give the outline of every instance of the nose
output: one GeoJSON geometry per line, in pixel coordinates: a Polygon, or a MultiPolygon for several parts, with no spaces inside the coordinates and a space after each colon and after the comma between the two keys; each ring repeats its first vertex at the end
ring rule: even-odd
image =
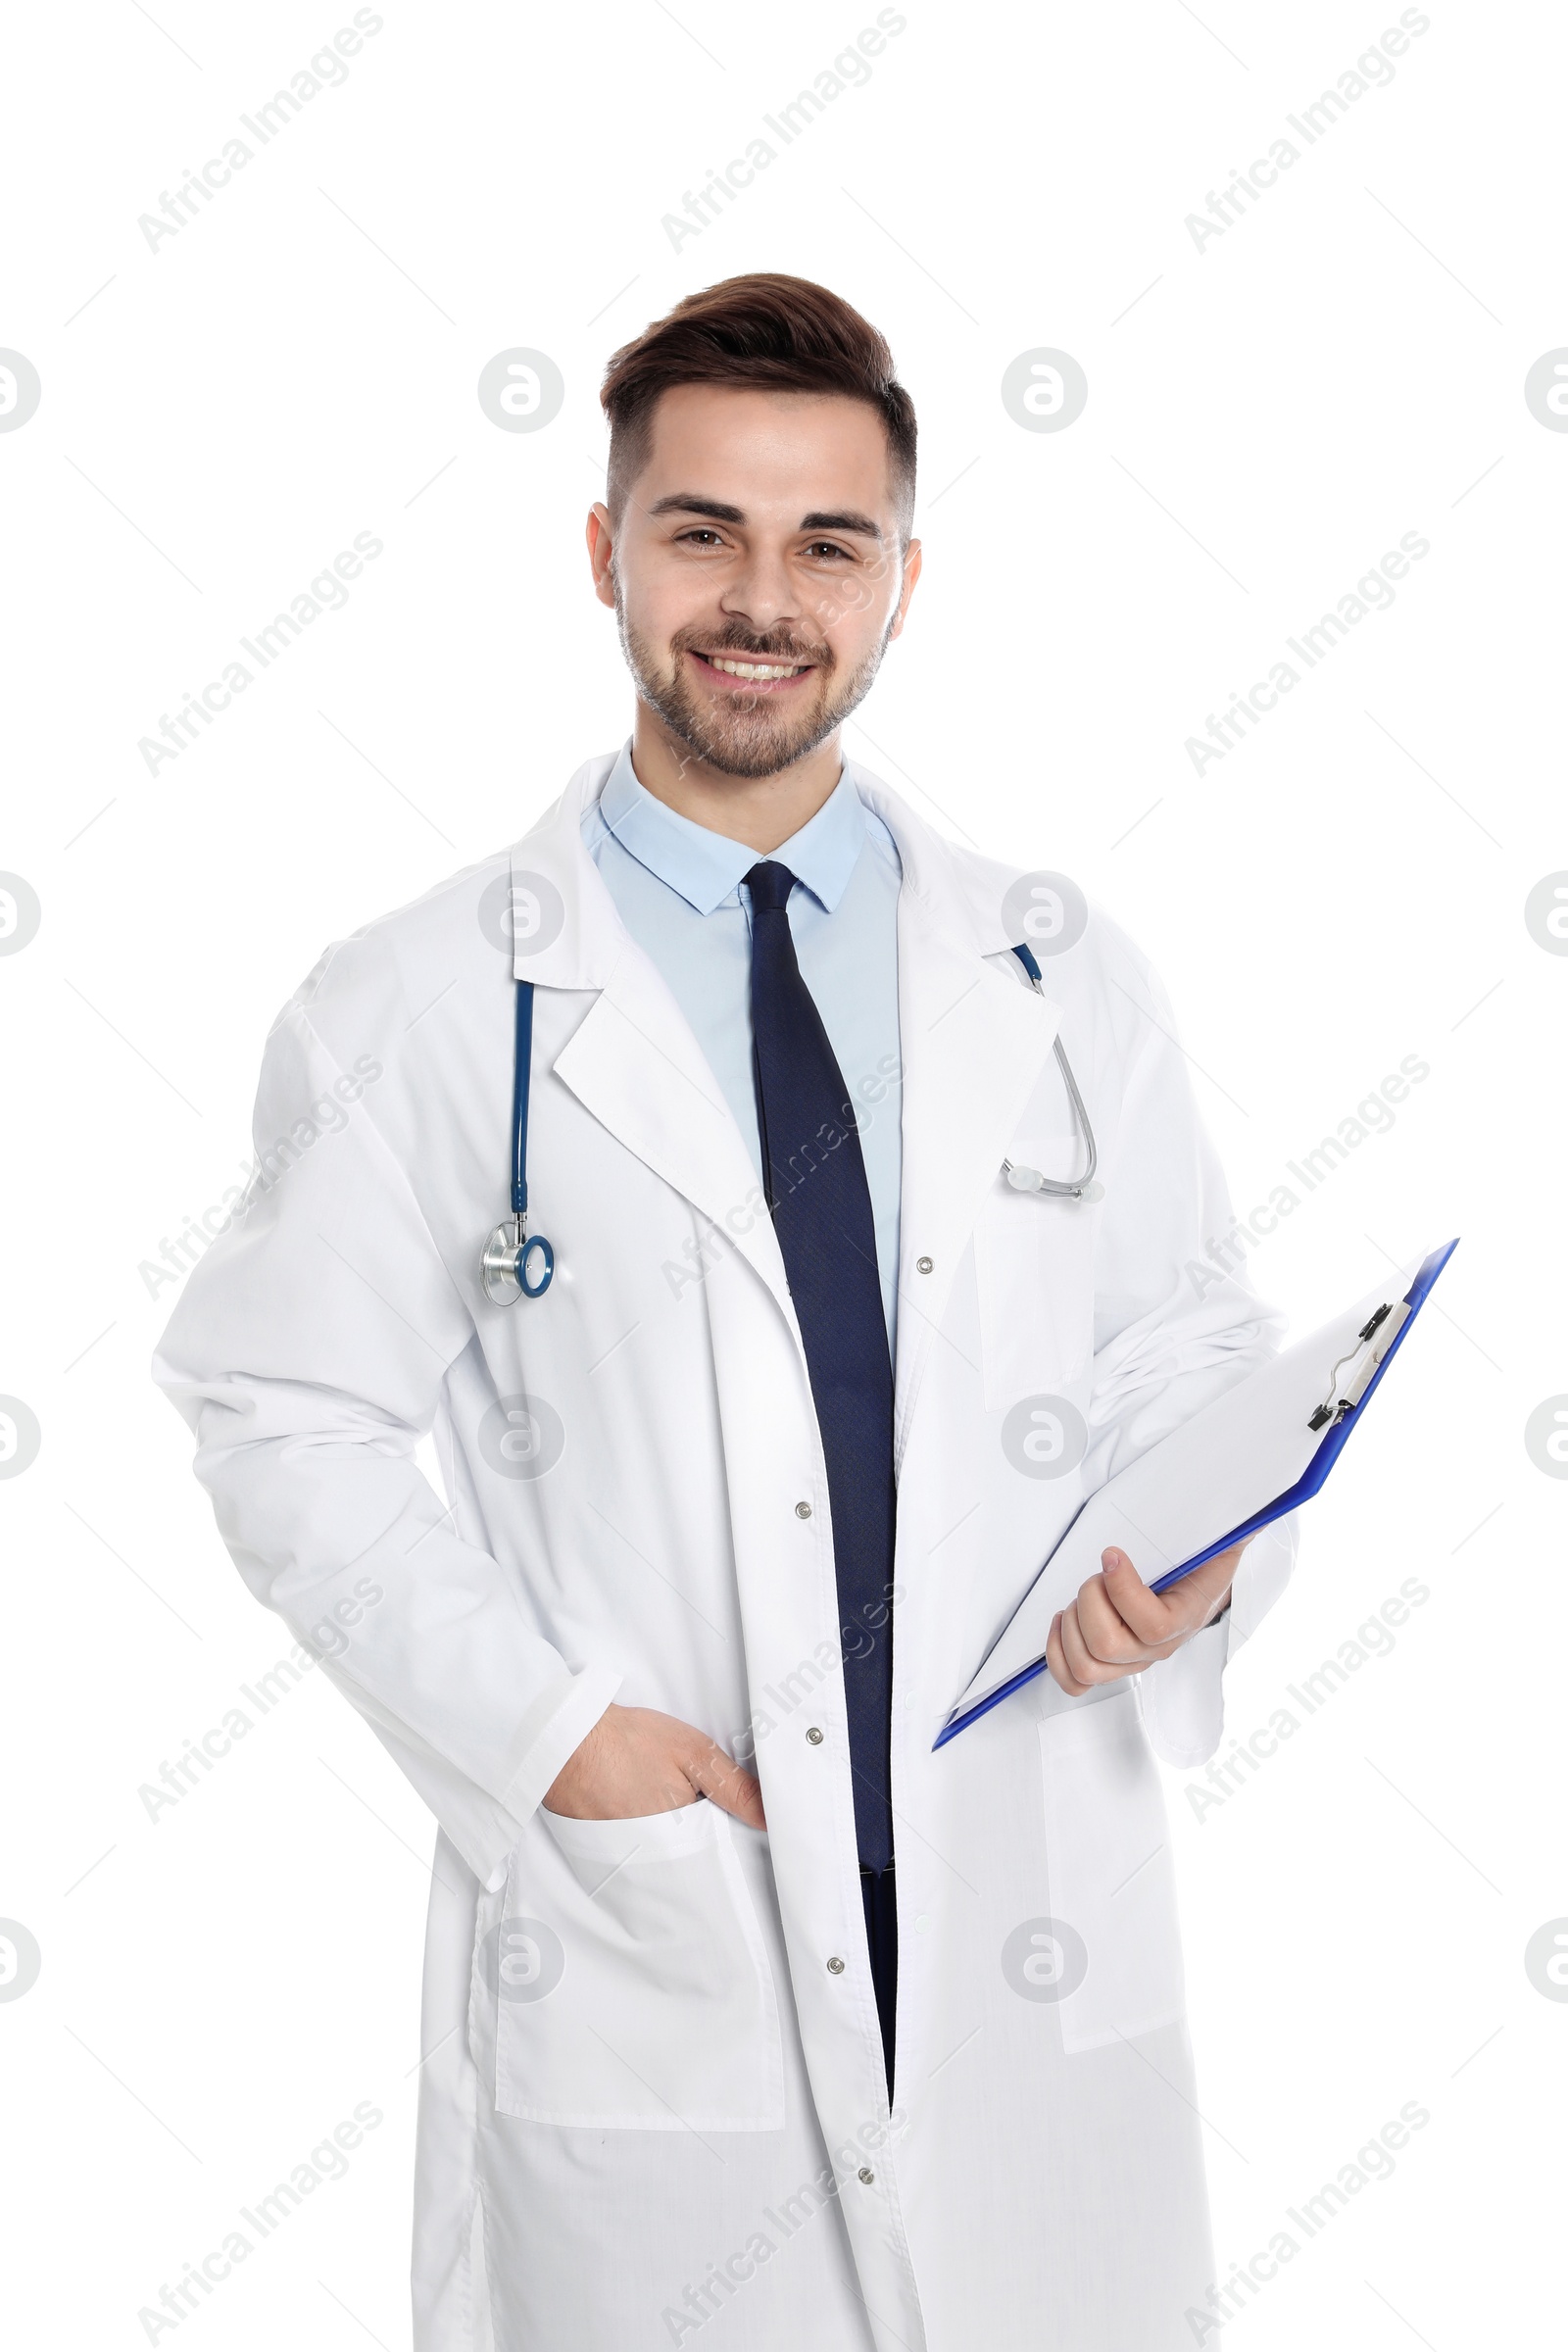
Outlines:
{"type": "Polygon", "coordinates": [[[805,615],[802,598],[782,550],[752,546],[742,568],[728,580],[720,596],[720,607],[726,617],[738,621],[759,635],[799,625],[805,615]]]}

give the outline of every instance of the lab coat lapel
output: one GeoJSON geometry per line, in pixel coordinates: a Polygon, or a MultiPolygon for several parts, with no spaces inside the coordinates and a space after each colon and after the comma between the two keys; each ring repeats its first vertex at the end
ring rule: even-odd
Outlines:
{"type": "Polygon", "coordinates": [[[595,1001],[552,1064],[554,1073],[612,1134],[712,1222],[760,1276],[794,1326],[782,1257],[750,1153],[721,1090],[678,1004],[653,962],[627,933],[580,834],[582,812],[602,788],[612,760],[600,758],[580,770],[562,799],[512,852],[515,977],[543,987],[597,991],[595,1001]]]}
{"type": "Polygon", "coordinates": [[[943,1321],[951,1286],[1025,1104],[1053,1049],[1060,1008],[1022,986],[1009,966],[990,960],[1010,948],[1000,909],[1012,869],[994,867],[995,887],[965,888],[940,840],[890,790],[857,769],[857,785],[894,834],[905,873],[898,907],[899,988],[903,1096],[901,1255],[895,1414],[896,1456],[902,1458],[925,1368],[943,1321]],[[929,1275],[915,1270],[921,1257],[932,1261],[929,1275]]]}
{"type": "Polygon", "coordinates": [[[756,1170],[728,1105],[674,999],[647,957],[631,946],[593,1006],[554,1064],[555,1073],[618,1140],[682,1195],[746,1257],[790,1316],[783,1261],[756,1170]]]}

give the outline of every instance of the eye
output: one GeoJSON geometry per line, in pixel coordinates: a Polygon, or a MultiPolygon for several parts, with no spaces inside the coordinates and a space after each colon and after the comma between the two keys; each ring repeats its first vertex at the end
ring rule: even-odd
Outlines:
{"type": "Polygon", "coordinates": [[[809,543],[804,552],[809,558],[816,560],[834,560],[851,561],[849,552],[833,542],[823,540],[809,543]]]}
{"type": "Polygon", "coordinates": [[[720,534],[715,530],[707,526],[699,526],[677,535],[677,543],[695,544],[700,542],[706,546],[718,547],[724,544],[720,534]]]}

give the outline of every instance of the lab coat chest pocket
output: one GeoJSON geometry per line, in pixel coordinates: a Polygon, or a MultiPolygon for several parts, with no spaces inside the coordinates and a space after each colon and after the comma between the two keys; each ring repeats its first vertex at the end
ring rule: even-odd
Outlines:
{"type": "Polygon", "coordinates": [[[503,1916],[480,1946],[481,1998],[494,2025],[495,2102],[498,2112],[542,2123],[602,2129],[764,2131],[783,2127],[782,2054],[774,1986],[757,1912],[746,1883],[735,1840],[755,1837],[706,1799],[635,1820],[584,1821],[539,1811],[511,1859],[503,1916]]]}
{"type": "MultiPolygon", "coordinates": [[[[1014,1190],[1000,1169],[976,1221],[974,1240],[986,1411],[1004,1409],[1026,1396],[1054,1393],[1068,1387],[1085,1369],[1092,1349],[1095,1244],[1102,1210],[1096,1203],[1014,1190]]],[[[1084,1145],[1075,1136],[1019,1134],[1008,1146],[1009,1160],[1064,1182],[1082,1172],[1084,1145]]]]}
{"type": "Polygon", "coordinates": [[[1065,2052],[1085,2051],[1172,2023],[1184,2013],[1184,1986],[1168,1829],[1157,1772],[1142,1729],[1130,1686],[1103,1700],[1069,1702],[1039,1722],[1052,1921],[1070,1932],[1055,1936],[1067,1990],[1056,2001],[1065,2052]]]}

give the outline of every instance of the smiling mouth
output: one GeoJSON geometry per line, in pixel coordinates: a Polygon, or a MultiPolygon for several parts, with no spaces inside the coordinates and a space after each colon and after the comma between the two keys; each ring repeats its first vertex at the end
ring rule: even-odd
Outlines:
{"type": "Polygon", "coordinates": [[[746,659],[727,654],[706,653],[692,650],[692,659],[703,670],[744,686],[779,688],[808,673],[814,665],[808,662],[791,662],[759,659],[746,659]]]}

